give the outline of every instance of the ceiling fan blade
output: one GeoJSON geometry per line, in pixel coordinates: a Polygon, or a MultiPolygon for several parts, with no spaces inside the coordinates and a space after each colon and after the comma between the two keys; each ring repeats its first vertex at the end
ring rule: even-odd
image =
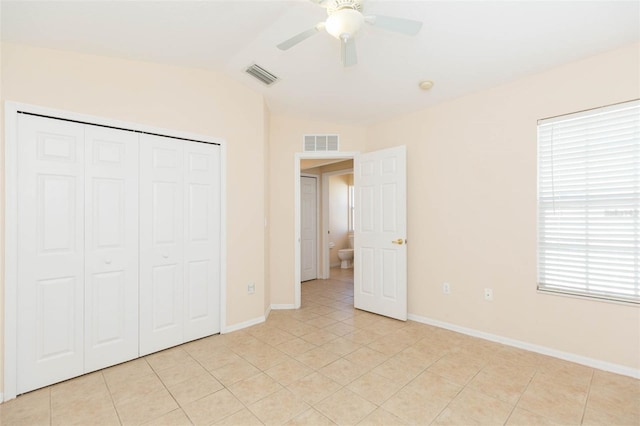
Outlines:
{"type": "Polygon", "coordinates": [[[277,45],[280,50],[287,50],[314,35],[321,30],[324,26],[324,22],[321,22],[314,27],[303,32],[298,34],[295,36],[277,45]]]}
{"type": "Polygon", "coordinates": [[[357,55],[355,43],[354,38],[350,37],[346,37],[341,39],[341,52],[342,62],[344,67],[348,67],[357,64],[357,55]]]}
{"type": "Polygon", "coordinates": [[[372,15],[365,18],[366,22],[374,26],[382,28],[386,30],[392,31],[408,35],[416,35],[420,30],[422,26],[422,22],[409,19],[386,16],[378,15],[372,15]]]}

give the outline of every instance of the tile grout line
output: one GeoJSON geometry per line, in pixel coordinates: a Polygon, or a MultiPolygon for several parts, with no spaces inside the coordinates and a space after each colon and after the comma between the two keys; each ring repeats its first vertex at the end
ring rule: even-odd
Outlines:
{"type": "Polygon", "coordinates": [[[119,421],[120,425],[124,424],[123,423],[118,410],[115,403],[112,392],[106,379],[103,372],[101,370],[100,374],[107,390],[108,390],[111,401],[119,421]]]}
{"type": "MultiPolygon", "coordinates": [[[[336,393],[346,389],[361,398],[375,406],[373,411],[369,413],[362,419],[358,422],[364,421],[369,415],[377,410],[382,408],[382,404],[378,404],[352,391],[347,387],[351,384],[368,373],[372,373],[374,369],[385,363],[385,362],[402,352],[402,350],[392,356],[388,356],[383,353],[380,354],[388,357],[385,360],[369,369],[351,380],[347,384],[343,385],[340,382],[341,387],[332,393],[323,398],[312,405],[312,408],[320,412],[326,417],[326,414],[316,406],[336,394],[336,393]]],[[[341,359],[352,362],[345,357],[351,354],[362,348],[367,348],[375,352],[379,352],[369,346],[372,343],[383,338],[387,335],[406,327],[401,327],[398,329],[393,331],[379,336],[366,344],[355,343],[360,347],[344,355],[338,354],[340,358],[322,367],[321,369],[336,362],[341,359]]],[[[358,327],[344,321],[351,320],[358,315],[354,315],[342,320],[334,320],[334,322],[323,327],[320,329],[325,329],[332,325],[339,324],[343,324],[353,328],[354,330],[348,333],[345,333],[345,335],[359,331],[374,332],[367,327],[374,325],[376,321],[364,327],[358,327]]],[[[399,392],[410,383],[414,379],[412,379],[383,401],[384,402],[399,392]]],[[[320,315],[333,320],[334,318],[327,316],[335,313],[333,312],[329,312],[331,313],[320,315]]],[[[320,369],[316,372],[330,380],[334,380],[319,371],[320,369]]],[[[337,339],[332,339],[331,342],[345,337],[343,335],[338,335],[337,339]]],[[[422,374],[427,368],[423,368],[416,376],[422,374]]],[[[341,301],[345,298],[335,299],[335,300],[341,301]]],[[[323,306],[331,307],[329,305],[319,304],[323,306]]],[[[343,309],[334,309],[334,311],[340,311],[343,309]]]]}
{"type": "Polygon", "coordinates": [[[51,388],[49,388],[49,425],[52,426],[53,426],[53,410],[52,401],[51,388]]]}
{"type": "MultiPolygon", "coordinates": [[[[434,424],[437,420],[438,418],[451,404],[467,387],[470,382],[484,369],[484,367],[480,369],[470,378],[470,379],[466,381],[464,385],[462,385],[461,389],[457,392],[443,408],[443,409],[438,412],[438,413],[430,423],[430,425],[434,424]]],[[[446,377],[440,376],[440,375],[436,373],[431,373],[443,378],[446,379],[446,377]]],[[[440,359],[444,358],[447,354],[444,354],[440,359]]]]}
{"type": "MultiPolygon", "coordinates": [[[[207,369],[199,360],[192,356],[192,354],[186,350],[184,351],[201,367],[206,371],[206,373],[222,386],[223,388],[189,402],[190,403],[198,401],[203,399],[220,391],[228,388],[212,374],[212,372],[207,369]]],[[[179,409],[183,412],[191,424],[191,425],[195,425],[195,423],[188,414],[182,405],[174,398],[174,399],[178,405],[179,409]]],[[[170,390],[167,389],[173,398],[170,390]]],[[[164,382],[160,379],[163,384],[164,386],[164,382]]]]}
{"type": "MultiPolygon", "coordinates": [[[[269,394],[255,401],[250,405],[252,405],[265,399],[271,396],[280,391],[285,390],[293,394],[288,388],[288,387],[276,380],[268,374],[267,375],[266,370],[259,369],[261,372],[278,384],[281,388],[276,391],[269,394]]],[[[282,353],[287,357],[293,359],[290,355],[280,350],[271,344],[266,342],[263,342],[266,344],[282,353]]],[[[264,425],[264,423],[258,416],[249,406],[245,407],[264,425]]],[[[292,420],[294,418],[306,411],[306,409],[301,412],[294,414],[293,418],[287,419],[287,422],[292,420]]],[[[267,368],[269,369],[273,368],[285,362],[283,361],[267,368]]],[[[300,399],[303,403],[311,408],[312,406],[308,404],[304,400],[300,399]]],[[[275,327],[279,330],[284,331],[277,326],[275,327]]],[[[295,394],[294,396],[299,399],[295,394]]]]}
{"type": "MultiPolygon", "coordinates": [[[[249,405],[252,405],[265,399],[282,390],[286,390],[291,392],[287,387],[278,382],[266,373],[266,370],[261,369],[232,348],[228,348],[242,359],[257,369],[259,373],[238,381],[232,384],[233,385],[258,376],[259,374],[263,374],[275,381],[281,388],[276,391],[264,396],[253,402],[249,405]]],[[[264,425],[264,423],[252,409],[235,395],[226,385],[221,383],[227,391],[237,399],[258,421],[264,425]]],[[[249,333],[250,336],[260,341],[264,344],[268,345],[272,348],[277,350],[286,356],[293,359],[290,355],[280,350],[269,343],[249,333]]],[[[240,411],[239,410],[219,420],[224,420],[234,415],[240,411]]],[[[281,364],[286,361],[281,362],[269,367],[272,368],[281,364]]],[[[282,330],[277,326],[275,327],[279,330],[282,330]]],[[[297,337],[292,335],[295,339],[297,337]]]]}
{"type": "Polygon", "coordinates": [[[586,396],[582,414],[580,424],[584,424],[584,418],[586,414],[586,410],[590,395],[592,387],[593,379],[595,375],[595,370],[592,369],[587,394],[586,396]]]}
{"type": "MultiPolygon", "coordinates": [[[[156,376],[170,396],[174,401],[178,407],[185,415],[191,424],[194,425],[194,421],[189,417],[188,413],[184,410],[182,406],[175,398],[156,370],[147,360],[147,356],[143,357],[143,358],[147,364],[152,370],[156,376]]],[[[199,364],[186,350],[182,349],[189,357],[199,364]]],[[[169,413],[164,413],[160,416],[154,419],[149,420],[151,421],[156,420],[161,417],[169,413]]],[[[206,370],[208,374],[208,370],[204,369],[206,370]]],[[[170,412],[175,410],[171,410],[170,412]]],[[[173,348],[168,348],[171,349],[173,348]]]]}
{"type": "Polygon", "coordinates": [[[516,401],[512,409],[504,423],[506,425],[510,419],[514,412],[518,406],[519,403],[523,396],[526,392],[531,384],[538,373],[538,368],[537,365],[534,373],[531,377],[527,383],[527,384],[516,401]]]}

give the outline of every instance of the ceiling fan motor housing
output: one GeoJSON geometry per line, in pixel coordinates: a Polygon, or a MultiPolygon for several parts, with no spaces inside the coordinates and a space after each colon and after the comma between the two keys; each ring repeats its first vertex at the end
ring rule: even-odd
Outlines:
{"type": "Polygon", "coordinates": [[[365,19],[361,12],[354,9],[345,7],[330,14],[325,23],[325,29],[329,34],[338,39],[352,38],[361,28],[364,25],[365,19]]]}
{"type": "Polygon", "coordinates": [[[346,9],[350,9],[355,10],[361,12],[362,10],[362,0],[328,0],[325,6],[327,9],[327,13],[329,16],[336,12],[340,10],[346,9]]]}

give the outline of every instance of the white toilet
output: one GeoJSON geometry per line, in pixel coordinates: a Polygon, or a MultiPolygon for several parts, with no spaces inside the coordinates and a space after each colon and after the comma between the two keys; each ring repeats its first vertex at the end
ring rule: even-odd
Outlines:
{"type": "Polygon", "coordinates": [[[341,261],[341,268],[346,269],[350,268],[354,265],[352,261],[354,256],[353,244],[354,236],[352,232],[350,232],[348,237],[349,239],[349,248],[343,249],[338,250],[338,257],[341,261]]]}

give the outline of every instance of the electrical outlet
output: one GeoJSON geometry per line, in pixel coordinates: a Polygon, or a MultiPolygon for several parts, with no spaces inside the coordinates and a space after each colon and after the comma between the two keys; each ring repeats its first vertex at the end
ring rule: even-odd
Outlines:
{"type": "Polygon", "coordinates": [[[484,291],[484,299],[487,301],[493,301],[493,290],[490,288],[485,288],[484,291]]]}
{"type": "Polygon", "coordinates": [[[255,292],[255,283],[253,282],[249,282],[247,286],[247,290],[248,294],[254,294],[255,292]]]}
{"type": "Polygon", "coordinates": [[[450,294],[451,292],[450,284],[448,282],[444,282],[442,285],[442,292],[445,294],[450,294]]]}

